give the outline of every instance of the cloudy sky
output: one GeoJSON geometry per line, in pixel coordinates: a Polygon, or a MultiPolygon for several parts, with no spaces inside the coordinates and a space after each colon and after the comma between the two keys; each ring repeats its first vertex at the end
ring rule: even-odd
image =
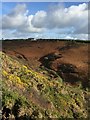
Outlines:
{"type": "Polygon", "coordinates": [[[53,2],[55,3],[47,2],[42,2],[18,3],[14,2],[10,3],[10,2],[8,3],[3,3],[2,6],[2,15],[0,12],[0,16],[2,16],[2,36],[4,39],[6,38],[10,39],[15,38],[26,38],[30,37],[39,38],[53,38],[74,39],[78,39],[87,40],[88,38],[88,3],[80,3],[73,2],[59,3],[53,2]]]}

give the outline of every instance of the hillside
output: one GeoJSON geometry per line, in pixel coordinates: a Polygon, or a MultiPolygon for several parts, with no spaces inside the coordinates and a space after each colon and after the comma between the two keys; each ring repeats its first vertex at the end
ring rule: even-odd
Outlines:
{"type": "Polygon", "coordinates": [[[89,64],[90,66],[89,59],[88,55],[89,57],[90,50],[88,49],[90,46],[90,44],[87,42],[79,41],[64,41],[66,40],[58,41],[43,41],[45,40],[39,41],[19,40],[12,40],[8,41],[9,40],[1,42],[3,46],[2,48],[3,52],[4,52],[9,55],[13,57],[15,57],[19,59],[19,60],[25,64],[29,64],[27,65],[34,70],[38,69],[40,66],[44,66],[46,68],[51,69],[58,73],[62,78],[64,81],[69,83],[72,84],[74,83],[75,84],[79,81],[81,81],[84,88],[86,88],[89,84],[89,64]]]}
{"type": "Polygon", "coordinates": [[[75,118],[73,119],[81,118],[85,118],[89,117],[89,99],[90,95],[89,88],[89,82],[88,73],[87,66],[88,68],[87,44],[75,43],[74,46],[70,43],[68,46],[66,42],[60,41],[62,42],[55,42],[53,45],[53,42],[48,43],[48,42],[42,43],[44,42],[31,42],[27,41],[26,43],[22,41],[23,42],[16,42],[8,41],[10,42],[5,42],[3,45],[3,52],[0,52],[0,55],[2,59],[2,95],[3,117],[5,117],[7,108],[10,114],[9,118],[11,119],[22,120],[36,119],[40,118],[44,119],[63,118],[75,118]]]}

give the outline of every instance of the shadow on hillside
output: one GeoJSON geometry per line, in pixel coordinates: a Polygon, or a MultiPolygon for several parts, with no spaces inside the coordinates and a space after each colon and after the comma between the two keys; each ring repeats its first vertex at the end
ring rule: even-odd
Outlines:
{"type": "Polygon", "coordinates": [[[49,54],[48,54],[40,58],[39,60],[42,64],[41,65],[45,67],[50,69],[50,66],[54,60],[56,60],[60,58],[62,58],[62,54],[55,53],[51,53],[49,54]]]}
{"type": "Polygon", "coordinates": [[[74,41],[68,41],[70,42],[67,41],[64,46],[60,48],[61,47],[56,48],[60,51],[63,51],[68,50],[73,48],[77,48],[81,45],[80,44],[74,41]]]}
{"type": "MultiPolygon", "coordinates": [[[[64,80],[62,81],[69,83],[73,85],[76,85],[77,83],[81,83],[82,87],[85,88],[89,87],[89,81],[87,76],[81,74],[79,70],[78,72],[78,69],[75,65],[67,63],[60,63],[62,64],[58,65],[57,71],[56,71],[59,76],[64,80]]],[[[44,56],[39,59],[40,63],[41,61],[41,66],[45,66],[44,67],[49,69],[52,70],[52,66],[51,68],[52,64],[52,62],[58,59],[63,57],[62,54],[52,53],[49,54],[44,56]]]]}

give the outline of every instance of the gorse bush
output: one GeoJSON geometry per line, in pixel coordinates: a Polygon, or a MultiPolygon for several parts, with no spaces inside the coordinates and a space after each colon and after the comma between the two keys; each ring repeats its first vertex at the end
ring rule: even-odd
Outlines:
{"type": "Polygon", "coordinates": [[[3,106],[6,106],[10,108],[12,112],[12,113],[16,119],[23,117],[30,119],[47,118],[47,119],[52,118],[87,118],[88,115],[87,112],[85,105],[86,102],[84,93],[88,94],[88,91],[83,90],[82,88],[77,86],[73,87],[72,85],[66,84],[56,72],[52,70],[44,68],[45,67],[38,69],[38,71],[33,70],[28,66],[24,65],[17,60],[10,57],[3,53],[2,54],[2,61],[3,59],[2,66],[2,92],[3,98],[2,100],[3,106]]]}

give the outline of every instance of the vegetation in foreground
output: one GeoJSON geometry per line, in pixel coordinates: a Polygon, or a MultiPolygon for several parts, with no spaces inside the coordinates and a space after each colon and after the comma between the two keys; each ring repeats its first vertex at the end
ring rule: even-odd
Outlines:
{"type": "Polygon", "coordinates": [[[85,118],[89,117],[88,114],[88,101],[90,93],[88,89],[88,87],[85,91],[82,87],[82,85],[79,81],[77,84],[78,85],[71,85],[67,83],[64,82],[57,73],[51,70],[48,70],[48,71],[43,67],[44,68],[39,68],[37,71],[33,70],[29,67],[25,65],[24,65],[17,59],[12,58],[8,56],[4,53],[0,53],[0,54],[2,61],[2,79],[0,82],[2,82],[2,110],[3,118],[17,119],[21,120],[20,119],[25,120],[42,118],[43,119],[51,119],[56,118],[60,119],[65,118],[75,118],[73,119],[81,118],[85,118]]]}

